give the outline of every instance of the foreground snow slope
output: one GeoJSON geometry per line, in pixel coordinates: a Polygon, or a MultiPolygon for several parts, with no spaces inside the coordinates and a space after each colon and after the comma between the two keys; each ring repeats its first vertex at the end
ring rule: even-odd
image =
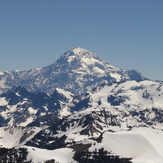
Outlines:
{"type": "Polygon", "coordinates": [[[74,151],[72,149],[68,148],[62,148],[54,150],[50,150],[42,149],[31,147],[24,146],[24,148],[27,148],[28,154],[27,161],[31,161],[35,163],[43,163],[47,160],[52,160],[53,158],[56,162],[61,163],[78,163],[73,159],[74,153],[74,151]]]}
{"type": "Polygon", "coordinates": [[[0,127],[0,147],[8,148],[12,148],[24,144],[35,136],[41,129],[42,128],[30,127],[26,128],[18,127],[0,127]]]}
{"type": "Polygon", "coordinates": [[[102,142],[92,146],[92,147],[88,150],[93,151],[96,149],[104,148],[106,150],[112,153],[117,154],[121,157],[127,157],[131,158],[134,163],[144,162],[145,163],[159,163],[163,162],[163,141],[162,143],[163,137],[163,131],[161,130],[154,129],[150,128],[135,128],[130,131],[124,131],[124,130],[111,133],[109,132],[104,132],[102,142]]]}
{"type": "MultiPolygon", "coordinates": [[[[137,163],[163,163],[163,131],[159,129],[148,127],[141,127],[139,128],[133,128],[130,130],[108,131],[104,132],[99,138],[100,139],[95,139],[95,137],[89,138],[83,137],[83,140],[75,142],[70,144],[65,147],[53,150],[50,150],[27,146],[20,146],[15,148],[23,148],[27,149],[27,156],[26,160],[31,161],[35,163],[39,163],[39,162],[43,163],[48,160],[54,160],[60,163],[66,163],[70,162],[74,163],[81,162],[74,159],[77,153],[81,150],[80,155],[89,160],[94,159],[98,159],[98,157],[94,157],[95,151],[98,151],[104,148],[106,156],[112,156],[110,157],[119,156],[121,160],[121,158],[131,158],[130,162],[137,163]],[[91,152],[87,156],[82,152],[86,151],[91,152]],[[86,147],[84,151],[82,151],[82,147],[86,147]]],[[[99,162],[100,163],[100,159],[99,162]]]]}

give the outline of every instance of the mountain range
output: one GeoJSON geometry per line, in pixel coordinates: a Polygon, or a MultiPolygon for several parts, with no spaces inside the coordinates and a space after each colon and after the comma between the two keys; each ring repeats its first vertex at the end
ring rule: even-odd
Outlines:
{"type": "Polygon", "coordinates": [[[124,70],[113,66],[109,63],[101,59],[95,54],[84,49],[80,48],[74,48],[67,51],[54,63],[46,67],[27,71],[22,71],[0,72],[0,91],[1,89],[0,99],[0,162],[12,162],[57,163],[67,163],[71,162],[76,163],[109,163],[107,162],[116,163],[159,163],[163,162],[163,89],[163,82],[153,81],[142,76],[143,75],[135,70],[124,70]]]}

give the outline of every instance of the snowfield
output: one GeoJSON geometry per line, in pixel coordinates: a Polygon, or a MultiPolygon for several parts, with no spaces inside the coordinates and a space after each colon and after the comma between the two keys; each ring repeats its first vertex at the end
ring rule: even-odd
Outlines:
{"type": "MultiPolygon", "coordinates": [[[[97,142],[93,140],[82,137],[84,138],[77,143],[81,144],[91,144],[91,147],[89,149],[90,152],[103,148],[111,154],[120,156],[120,158],[132,158],[131,162],[136,163],[162,163],[163,161],[163,131],[159,129],[158,129],[142,127],[140,128],[134,128],[130,130],[126,131],[127,130],[121,130],[113,132],[106,131],[103,135],[102,137],[102,141],[101,142],[97,142]]],[[[61,148],[53,150],[42,149],[34,147],[18,145],[16,148],[26,148],[28,152],[28,155],[27,160],[35,163],[44,162],[47,160],[52,160],[53,158],[56,162],[63,163],[76,163],[78,162],[73,159],[75,152],[73,149],[65,147],[66,148],[61,148]]]]}
{"type": "Polygon", "coordinates": [[[91,99],[92,97],[92,104],[94,108],[98,106],[98,103],[100,99],[101,101],[103,106],[106,107],[111,108],[115,107],[115,105],[108,103],[108,96],[110,95],[119,97],[123,97],[125,98],[124,101],[123,101],[116,105],[117,108],[120,109],[127,110],[129,109],[136,110],[138,109],[143,110],[147,108],[151,108],[154,107],[163,110],[163,85],[160,83],[152,81],[144,81],[140,82],[132,81],[126,81],[126,82],[119,84],[114,84],[110,86],[106,86],[98,91],[92,94],[91,99]]]}
{"type": "Polygon", "coordinates": [[[74,154],[73,150],[69,148],[63,148],[54,150],[50,150],[42,149],[31,147],[24,146],[24,148],[27,148],[27,150],[29,153],[27,159],[27,161],[31,161],[35,163],[43,163],[47,160],[52,160],[53,158],[56,162],[63,163],[77,163],[73,158],[74,154]]]}
{"type": "Polygon", "coordinates": [[[18,147],[24,144],[32,138],[36,134],[42,129],[40,128],[35,127],[33,128],[27,128],[17,127],[13,127],[9,126],[11,127],[0,127],[0,147],[9,148],[18,147]]]}
{"type": "Polygon", "coordinates": [[[104,132],[102,142],[95,145],[90,148],[89,150],[93,151],[96,149],[104,148],[106,150],[121,157],[125,157],[132,158],[132,162],[135,163],[162,163],[163,161],[163,141],[162,143],[163,137],[163,133],[162,131],[150,128],[134,128],[133,130],[129,131],[119,131],[114,133],[104,132]]]}

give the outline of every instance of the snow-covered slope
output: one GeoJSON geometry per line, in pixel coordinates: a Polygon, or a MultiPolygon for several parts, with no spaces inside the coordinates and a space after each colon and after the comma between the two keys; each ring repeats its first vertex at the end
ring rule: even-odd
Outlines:
{"type": "Polygon", "coordinates": [[[7,90],[11,88],[13,87],[11,86],[17,85],[20,81],[23,76],[26,72],[27,71],[20,71],[17,70],[13,71],[8,72],[10,71],[8,71],[0,72],[0,93],[2,93],[2,92],[7,90]]]}
{"type": "Polygon", "coordinates": [[[141,74],[134,70],[124,70],[113,66],[107,62],[101,59],[95,54],[87,50],[80,48],[74,48],[67,51],[54,63],[46,67],[37,69],[33,69],[28,71],[23,71],[1,72],[0,75],[0,88],[1,92],[16,85],[20,85],[23,86],[30,91],[37,92],[45,92],[52,93],[55,88],[61,88],[73,92],[77,92],[90,89],[92,87],[104,82],[120,81],[127,80],[135,80],[140,81],[145,79],[141,74]]]}
{"type": "Polygon", "coordinates": [[[34,127],[30,127],[26,128],[20,127],[9,126],[7,127],[0,127],[0,147],[3,148],[1,147],[7,148],[11,148],[22,145],[24,144],[36,135],[41,129],[41,128],[34,127]]]}
{"type": "Polygon", "coordinates": [[[102,135],[102,139],[100,143],[91,144],[93,145],[89,148],[89,151],[94,151],[103,148],[107,151],[115,155],[119,155],[120,157],[131,158],[133,163],[159,163],[163,162],[163,145],[162,140],[163,136],[163,132],[160,130],[149,128],[134,128],[130,131],[123,131],[125,130],[109,133],[111,132],[106,132],[102,135]]]}
{"type": "MultiPolygon", "coordinates": [[[[51,150],[40,148],[32,147],[34,146],[19,145],[15,148],[9,149],[2,149],[8,151],[4,153],[2,158],[1,156],[1,160],[8,161],[12,159],[17,162],[18,160],[23,162],[31,161],[35,163],[41,162],[44,163],[47,161],[54,163],[54,159],[57,162],[62,163],[73,162],[71,163],[84,162],[92,163],[96,162],[99,163],[103,162],[105,163],[109,162],[114,163],[163,163],[163,141],[162,143],[163,135],[163,131],[159,129],[155,129],[150,127],[142,127],[140,128],[134,128],[130,130],[106,131],[98,137],[84,138],[80,141],[73,142],[68,144],[64,147],[58,147],[57,149],[51,150]]],[[[4,151],[0,151],[2,153],[4,151]]]]}
{"type": "Polygon", "coordinates": [[[81,134],[83,135],[96,136],[100,134],[106,130],[117,128],[122,129],[127,129],[131,128],[135,126],[139,127],[142,126],[155,126],[159,127],[163,130],[163,122],[162,118],[163,114],[163,87],[162,83],[155,82],[151,81],[144,81],[140,82],[132,81],[126,81],[126,82],[119,84],[116,83],[112,85],[107,85],[100,89],[95,92],[91,93],[84,99],[75,105],[73,108],[79,112],[75,112],[69,116],[64,118],[61,125],[58,125],[58,130],[63,130],[65,135],[71,135],[70,140],[74,137],[79,139],[81,134]],[[79,136],[75,136],[71,133],[79,134],[79,136]],[[80,107],[78,110],[78,105],[80,107]]]}
{"type": "Polygon", "coordinates": [[[73,106],[73,94],[67,91],[65,91],[61,89],[57,89],[50,95],[42,92],[36,93],[32,93],[28,91],[24,88],[20,86],[16,88],[8,91],[7,92],[0,95],[0,125],[3,126],[9,125],[12,126],[24,126],[24,127],[28,125],[33,126],[42,126],[54,124],[57,120],[57,119],[61,118],[70,114],[70,111],[69,106],[73,106]]]}
{"type": "Polygon", "coordinates": [[[101,102],[101,105],[110,108],[111,111],[113,107],[120,109],[118,110],[133,110],[131,111],[138,110],[142,110],[152,108],[157,108],[161,110],[163,110],[163,84],[158,82],[150,81],[143,81],[139,82],[133,81],[125,81],[127,82],[120,83],[116,83],[109,86],[107,85],[98,91],[92,94],[91,97],[92,101],[92,105],[94,108],[99,105],[98,102],[101,102]]]}
{"type": "Polygon", "coordinates": [[[71,115],[67,118],[71,118],[78,117],[80,115],[84,117],[89,115],[90,117],[95,116],[95,117],[99,116],[101,120],[105,118],[103,114],[100,116],[101,112],[106,112],[105,116],[108,116],[107,120],[107,124],[114,124],[125,127],[124,125],[130,126],[137,125],[143,125],[150,124],[155,125],[163,122],[162,121],[161,117],[163,114],[163,84],[158,82],[150,81],[143,81],[139,82],[133,81],[127,81],[120,83],[114,83],[111,85],[106,85],[100,88],[97,87],[93,92],[86,93],[78,97],[67,91],[58,88],[50,95],[43,93],[33,93],[29,92],[24,88],[20,86],[7,92],[0,95],[0,119],[1,125],[7,125],[26,126],[30,124],[36,125],[36,126],[53,124],[58,118],[62,118],[66,116],[71,115]],[[110,115],[114,115],[112,119],[110,119],[110,115]]]}

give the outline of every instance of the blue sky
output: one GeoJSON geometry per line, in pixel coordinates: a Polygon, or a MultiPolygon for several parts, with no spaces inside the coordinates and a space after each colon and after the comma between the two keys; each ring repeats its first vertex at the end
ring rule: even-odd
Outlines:
{"type": "Polygon", "coordinates": [[[79,47],[87,49],[99,55],[99,57],[106,60],[115,66],[126,69],[135,69],[142,73],[145,76],[154,79],[163,80],[163,14],[163,0],[103,0],[84,0],[80,1],[74,0],[14,0],[15,1],[9,0],[7,1],[0,1],[0,71],[17,69],[21,70],[47,66],[48,65],[56,61],[61,54],[68,49],[75,47],[79,47]]]}

